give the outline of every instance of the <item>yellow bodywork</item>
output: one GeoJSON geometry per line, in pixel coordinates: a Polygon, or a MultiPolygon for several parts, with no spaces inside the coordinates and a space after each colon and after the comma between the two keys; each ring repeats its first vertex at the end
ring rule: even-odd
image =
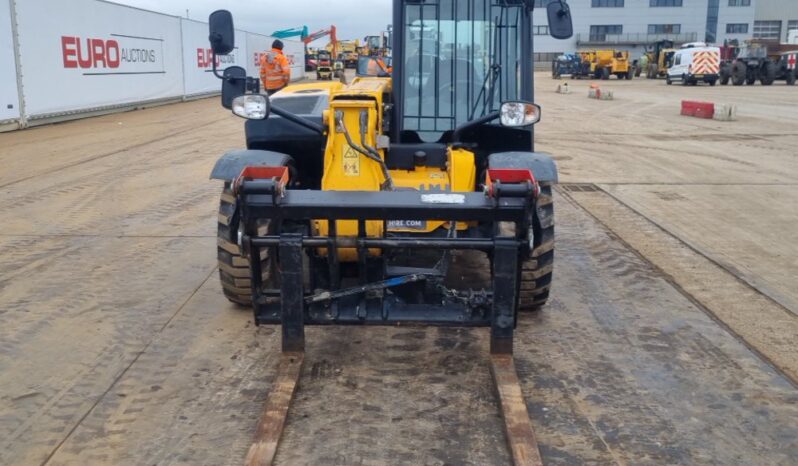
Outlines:
{"type": "Polygon", "coordinates": [[[326,82],[317,81],[305,83],[292,84],[279,91],[279,95],[282,96],[292,94],[304,94],[310,91],[325,90],[329,92],[333,92],[341,89],[345,86],[341,82],[337,81],[326,82]]]}
{"type": "MultiPolygon", "coordinates": [[[[388,139],[383,135],[383,98],[391,92],[391,78],[357,77],[347,87],[337,83],[329,83],[330,97],[329,107],[324,116],[328,134],[324,156],[324,168],[321,185],[321,190],[336,191],[378,191],[384,188],[386,180],[380,164],[357,151],[349,144],[343,131],[339,131],[337,118],[340,118],[355,146],[375,148],[380,157],[384,160],[385,156],[384,142],[388,139]]],[[[473,191],[476,181],[476,174],[474,154],[466,149],[448,149],[447,164],[445,169],[434,167],[416,167],[412,170],[389,170],[396,190],[409,189],[424,191],[473,191]]],[[[336,225],[336,236],[357,236],[357,222],[353,220],[337,220],[336,225]]],[[[444,221],[428,221],[423,226],[410,229],[390,228],[391,231],[404,231],[416,233],[427,233],[449,225],[444,221]]],[[[385,234],[383,221],[366,221],[367,236],[379,237],[385,234]]],[[[338,250],[339,260],[344,262],[357,260],[356,250],[348,248],[338,250]]],[[[329,235],[328,220],[315,220],[315,233],[322,236],[329,235]]],[[[458,229],[465,229],[467,224],[458,224],[458,229]]],[[[308,89],[319,84],[304,84],[308,89]]],[[[370,254],[380,254],[379,250],[373,249],[370,254]]],[[[319,254],[326,255],[326,249],[320,249],[319,254]]],[[[297,92],[292,85],[291,91],[297,92]]]]}
{"type": "Polygon", "coordinates": [[[594,73],[597,69],[604,68],[608,68],[611,74],[628,72],[631,66],[629,53],[628,51],[608,50],[594,50],[590,51],[584,51],[578,52],[583,60],[590,63],[590,71],[594,73]]]}

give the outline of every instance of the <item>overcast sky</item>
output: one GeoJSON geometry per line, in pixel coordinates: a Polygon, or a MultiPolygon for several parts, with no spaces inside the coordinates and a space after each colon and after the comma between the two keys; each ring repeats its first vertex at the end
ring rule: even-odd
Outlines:
{"type": "MultiPolygon", "coordinates": [[[[111,0],[117,3],[125,4],[154,11],[185,17],[187,8],[191,19],[206,21],[210,13],[217,9],[229,9],[233,14],[236,28],[267,35],[277,30],[307,25],[311,33],[333,25],[337,27],[339,39],[361,39],[368,35],[378,35],[391,21],[391,0],[111,0]]],[[[317,45],[325,44],[325,40],[320,40],[317,45]]]]}

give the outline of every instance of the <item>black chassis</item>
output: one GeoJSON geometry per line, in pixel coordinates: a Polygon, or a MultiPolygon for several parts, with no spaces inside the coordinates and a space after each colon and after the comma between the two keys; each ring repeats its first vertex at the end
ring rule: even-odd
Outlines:
{"type": "Polygon", "coordinates": [[[410,325],[415,324],[468,327],[490,327],[490,345],[492,353],[512,354],[513,333],[517,317],[517,298],[519,286],[519,259],[529,248],[529,213],[534,206],[537,189],[534,183],[495,184],[490,195],[482,192],[456,193],[453,203],[430,202],[423,192],[409,191],[383,192],[284,190],[275,179],[253,179],[238,183],[237,195],[243,228],[241,241],[244,254],[249,257],[260,257],[262,248],[269,248],[280,272],[278,289],[268,289],[263,281],[260,261],[250,260],[253,303],[256,324],[282,324],[282,351],[293,352],[304,350],[304,325],[410,325]],[[432,285],[440,282],[435,270],[401,267],[392,271],[382,256],[369,255],[368,248],[378,248],[386,251],[399,249],[478,250],[487,252],[492,258],[491,291],[464,291],[435,289],[432,285]],[[440,220],[481,222],[491,233],[479,237],[366,237],[366,220],[440,220]],[[359,276],[355,287],[342,288],[336,247],[357,249],[359,276]],[[359,233],[357,237],[336,237],[334,220],[357,220],[359,233]],[[310,236],[309,226],[313,219],[330,220],[329,237],[310,236]],[[272,218],[274,234],[258,235],[258,219],[272,218]],[[499,236],[499,222],[515,223],[515,236],[499,236]],[[423,300],[405,300],[403,291],[414,291],[424,294],[423,300]],[[310,287],[305,287],[305,251],[310,269],[310,287]],[[317,248],[327,248],[327,257],[320,261],[316,254],[317,248]],[[327,274],[323,284],[315,278],[327,274]]]}

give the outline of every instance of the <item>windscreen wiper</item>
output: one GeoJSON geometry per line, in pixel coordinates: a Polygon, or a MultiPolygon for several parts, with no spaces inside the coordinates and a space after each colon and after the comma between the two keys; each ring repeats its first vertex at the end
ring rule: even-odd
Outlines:
{"type": "Polygon", "coordinates": [[[469,120],[475,119],[477,108],[487,89],[489,98],[482,100],[482,108],[479,116],[484,116],[492,104],[495,97],[495,93],[496,85],[501,77],[502,67],[500,62],[501,31],[504,27],[505,14],[507,13],[507,7],[502,6],[501,11],[499,16],[495,18],[494,38],[491,50],[491,63],[488,73],[485,78],[481,89],[475,101],[470,115],[469,120]]]}
{"type": "Polygon", "coordinates": [[[473,120],[475,118],[476,110],[487,88],[488,91],[488,98],[482,101],[481,117],[485,114],[489,105],[491,105],[495,96],[495,91],[496,85],[501,75],[501,63],[493,63],[490,67],[489,71],[484,80],[480,92],[475,100],[474,106],[469,116],[469,120],[473,120]]]}

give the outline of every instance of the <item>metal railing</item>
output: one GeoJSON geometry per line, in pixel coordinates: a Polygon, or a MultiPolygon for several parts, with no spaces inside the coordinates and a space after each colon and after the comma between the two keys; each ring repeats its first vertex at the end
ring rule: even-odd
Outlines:
{"type": "Polygon", "coordinates": [[[689,33],[667,34],[632,33],[622,34],[605,34],[601,33],[593,34],[584,34],[580,33],[576,35],[577,45],[638,45],[649,44],[664,40],[670,40],[678,44],[698,41],[698,33],[693,32],[689,33]]]}

